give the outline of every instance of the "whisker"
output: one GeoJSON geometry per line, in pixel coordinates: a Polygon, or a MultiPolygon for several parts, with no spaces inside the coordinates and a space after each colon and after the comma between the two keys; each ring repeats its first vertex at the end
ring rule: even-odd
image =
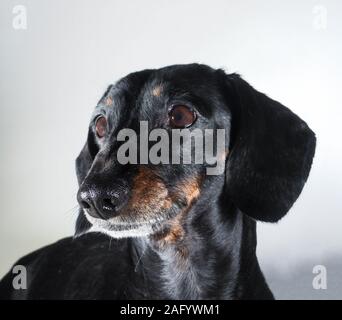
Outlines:
{"type": "Polygon", "coordinates": [[[137,272],[138,267],[141,260],[147,249],[147,247],[145,247],[142,252],[135,266],[134,271],[135,272],[137,272]]]}
{"type": "Polygon", "coordinates": [[[65,212],[65,214],[73,213],[72,214],[78,213],[79,205],[78,204],[76,205],[70,209],[65,212]]]}
{"type": "Polygon", "coordinates": [[[109,243],[109,252],[111,248],[111,243],[113,238],[111,237],[110,236],[109,243]]]}

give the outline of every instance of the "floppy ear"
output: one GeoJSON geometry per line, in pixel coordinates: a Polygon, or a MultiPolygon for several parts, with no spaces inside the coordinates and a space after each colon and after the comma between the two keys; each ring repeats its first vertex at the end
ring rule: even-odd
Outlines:
{"type": "MultiPolygon", "coordinates": [[[[90,129],[89,129],[87,141],[84,146],[76,160],[76,172],[78,183],[80,186],[87,175],[91,167],[94,158],[97,153],[93,135],[90,129]]],[[[75,237],[82,235],[84,233],[90,229],[91,225],[86,218],[82,209],[80,207],[78,216],[76,221],[75,232],[75,237]]]]}
{"type": "Polygon", "coordinates": [[[257,91],[237,75],[226,75],[226,85],[225,94],[229,100],[229,106],[232,114],[231,145],[226,167],[226,192],[229,197],[241,211],[255,219],[270,222],[276,222],[286,214],[300,194],[309,174],[315,150],[316,139],[314,133],[303,120],[280,103],[269,98],[264,94],[257,91]]]}

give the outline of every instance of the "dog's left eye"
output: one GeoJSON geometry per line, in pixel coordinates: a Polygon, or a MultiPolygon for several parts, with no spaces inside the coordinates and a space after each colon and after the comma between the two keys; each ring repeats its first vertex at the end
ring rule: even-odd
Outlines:
{"type": "Polygon", "coordinates": [[[195,122],[196,118],[196,113],[186,105],[174,105],[169,112],[169,125],[174,128],[185,128],[190,126],[195,122]]]}
{"type": "Polygon", "coordinates": [[[95,128],[96,134],[98,138],[103,138],[105,136],[107,128],[107,121],[105,117],[103,116],[99,116],[96,120],[95,124],[95,128]]]}

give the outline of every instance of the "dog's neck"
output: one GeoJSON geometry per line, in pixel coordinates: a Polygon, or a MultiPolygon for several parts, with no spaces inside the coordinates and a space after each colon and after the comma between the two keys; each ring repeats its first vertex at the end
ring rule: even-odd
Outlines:
{"type": "MultiPolygon", "coordinates": [[[[227,212],[220,212],[221,205],[213,204],[210,208],[202,209],[204,204],[197,204],[185,216],[177,218],[170,223],[160,232],[145,240],[144,251],[151,251],[146,255],[151,262],[151,254],[156,254],[158,258],[154,260],[154,269],[162,287],[161,297],[175,299],[230,299],[253,298],[253,289],[249,286],[254,285],[265,291],[265,295],[272,299],[272,295],[264,281],[255,255],[256,239],[256,234],[255,222],[245,216],[231,205],[227,204],[227,212]]],[[[144,258],[140,263],[144,265],[144,258]]]]}

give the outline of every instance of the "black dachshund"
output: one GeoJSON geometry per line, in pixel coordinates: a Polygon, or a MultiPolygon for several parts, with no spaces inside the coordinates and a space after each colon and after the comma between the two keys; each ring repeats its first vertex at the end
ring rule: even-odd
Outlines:
{"type": "MultiPolygon", "coordinates": [[[[16,263],[27,268],[27,290],[13,288],[13,279],[16,275],[11,271],[1,280],[0,297],[6,299],[273,299],[272,294],[260,269],[256,255],[256,220],[275,223],[287,213],[300,194],[309,174],[315,149],[315,136],[305,122],[287,108],[254,89],[237,74],[227,74],[222,70],[215,70],[205,65],[192,64],[171,66],[156,70],[146,70],[130,74],[108,88],[96,108],[90,123],[87,141],[75,163],[79,184],[78,201],[81,207],[76,226],[75,238],[66,238],[23,257],[16,263]],[[139,158],[137,163],[120,161],[119,149],[127,143],[127,138],[119,139],[120,130],[126,128],[132,132],[137,132],[137,152],[146,151],[139,129],[142,120],[149,124],[149,129],[164,129],[171,141],[171,130],[187,128],[191,133],[196,129],[224,129],[226,133],[223,152],[214,144],[216,159],[224,161],[223,174],[207,174],[207,169],[214,166],[206,160],[201,163],[154,163],[139,158]]],[[[130,160],[135,157],[128,148],[125,154],[130,160]]],[[[148,140],[147,149],[153,148],[152,142],[148,140]]],[[[195,150],[191,143],[190,153],[195,150]]],[[[164,151],[173,151],[168,147],[164,151]]]]}

